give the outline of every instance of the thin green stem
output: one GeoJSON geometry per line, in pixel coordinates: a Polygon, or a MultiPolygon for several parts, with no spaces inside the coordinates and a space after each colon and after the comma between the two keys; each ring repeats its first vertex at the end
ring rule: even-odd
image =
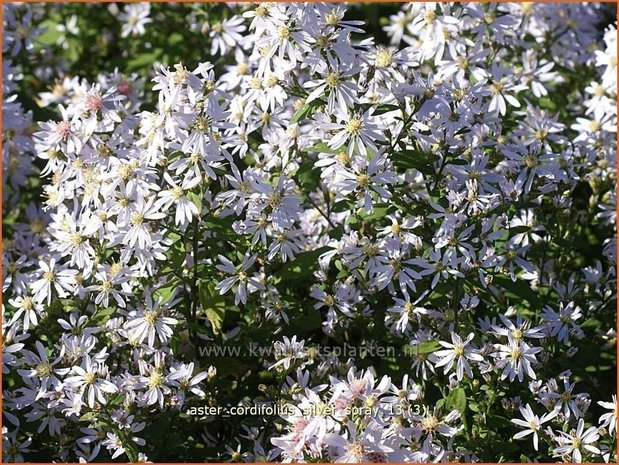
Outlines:
{"type": "Polygon", "coordinates": [[[330,226],[335,230],[336,226],[332,221],[327,214],[325,214],[319,206],[307,195],[305,197],[312,206],[317,209],[320,214],[327,220],[330,226]]]}

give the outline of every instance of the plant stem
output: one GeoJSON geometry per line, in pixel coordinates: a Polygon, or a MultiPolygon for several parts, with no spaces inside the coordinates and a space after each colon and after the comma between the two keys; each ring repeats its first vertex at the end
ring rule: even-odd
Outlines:
{"type": "Polygon", "coordinates": [[[198,217],[193,217],[193,236],[192,238],[193,242],[192,246],[193,262],[193,269],[191,289],[192,299],[190,310],[191,319],[194,324],[197,320],[197,305],[199,301],[199,293],[197,284],[198,274],[198,254],[199,236],[198,217]]]}
{"type": "Polygon", "coordinates": [[[323,212],[318,206],[309,196],[310,195],[305,195],[306,199],[311,203],[313,207],[317,209],[320,214],[325,218],[333,229],[335,229],[336,225],[332,222],[328,215],[323,212]]]}

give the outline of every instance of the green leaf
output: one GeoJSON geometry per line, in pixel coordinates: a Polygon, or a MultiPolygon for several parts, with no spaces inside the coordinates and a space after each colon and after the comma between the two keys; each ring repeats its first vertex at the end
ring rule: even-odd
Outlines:
{"type": "Polygon", "coordinates": [[[313,331],[321,328],[322,323],[321,314],[318,310],[310,310],[308,314],[304,314],[294,320],[291,324],[291,328],[295,330],[295,333],[305,333],[309,331],[313,331]]]}
{"type": "Polygon", "coordinates": [[[305,149],[303,150],[306,152],[326,153],[335,154],[337,153],[337,151],[329,147],[326,143],[322,142],[316,144],[305,149]]]}
{"type": "Polygon", "coordinates": [[[446,164],[463,166],[469,164],[469,161],[461,158],[457,158],[450,161],[446,164]]]}
{"type": "Polygon", "coordinates": [[[418,344],[412,345],[406,345],[402,348],[405,354],[412,356],[424,354],[432,353],[441,347],[439,342],[434,340],[426,341],[418,344]]]}
{"type": "Polygon", "coordinates": [[[378,220],[383,218],[387,215],[390,205],[386,205],[378,205],[374,206],[372,213],[368,214],[362,208],[360,211],[360,215],[364,221],[371,221],[378,220]]]}
{"type": "Polygon", "coordinates": [[[536,292],[523,280],[512,281],[510,277],[506,276],[495,276],[493,279],[493,284],[500,288],[510,293],[516,297],[529,302],[532,306],[537,307],[541,306],[540,300],[536,292]]]}
{"type": "Polygon", "coordinates": [[[458,388],[450,391],[446,399],[445,405],[449,409],[455,409],[459,411],[463,415],[466,409],[467,400],[466,398],[466,394],[463,388],[458,388]]]}
{"type": "Polygon", "coordinates": [[[318,258],[324,253],[332,249],[329,247],[325,246],[320,248],[302,253],[296,256],[294,260],[285,263],[282,267],[275,275],[285,281],[299,279],[304,279],[310,277],[319,267],[318,258]]]}
{"type": "Polygon", "coordinates": [[[54,44],[62,34],[62,32],[57,30],[58,22],[51,20],[45,20],[38,26],[46,30],[37,36],[37,41],[45,45],[50,46],[54,44]]]}
{"type": "Polygon", "coordinates": [[[375,116],[390,112],[399,110],[401,108],[397,105],[391,104],[381,104],[377,105],[370,103],[360,105],[364,112],[372,108],[374,109],[373,114],[375,116]]]}
{"type": "Polygon", "coordinates": [[[193,192],[189,192],[187,195],[187,199],[191,202],[197,207],[200,212],[202,211],[202,198],[198,194],[193,192]]]}
{"type": "Polygon", "coordinates": [[[539,100],[539,105],[542,109],[546,109],[552,111],[550,112],[554,112],[558,109],[556,104],[551,98],[547,97],[541,97],[539,100]]]}
{"type": "Polygon", "coordinates": [[[141,70],[155,62],[160,60],[162,54],[162,50],[158,48],[154,48],[151,52],[146,53],[136,54],[131,58],[127,62],[127,71],[130,72],[141,70]]]}
{"type": "Polygon", "coordinates": [[[403,150],[391,154],[390,158],[396,168],[403,170],[416,169],[424,174],[432,175],[435,172],[433,164],[440,158],[434,154],[430,154],[417,150],[403,150]]]}
{"type": "Polygon", "coordinates": [[[97,412],[88,412],[86,413],[80,417],[78,421],[83,422],[89,422],[93,420],[98,416],[97,412]]]}
{"type": "Polygon", "coordinates": [[[300,120],[305,119],[311,116],[316,108],[321,104],[321,100],[314,100],[310,102],[303,105],[293,116],[290,121],[290,124],[294,124],[299,122],[300,120]]]}
{"type": "Polygon", "coordinates": [[[216,291],[213,284],[205,281],[200,281],[199,286],[199,296],[201,305],[206,314],[207,318],[211,324],[214,332],[217,334],[221,333],[226,310],[224,297],[216,291]]]}
{"type": "Polygon", "coordinates": [[[309,160],[304,160],[301,164],[295,175],[295,179],[297,183],[301,186],[304,192],[310,192],[317,188],[320,182],[320,170],[314,168],[314,162],[309,160]]]}
{"type": "Polygon", "coordinates": [[[108,307],[96,312],[92,317],[91,321],[98,325],[102,325],[106,323],[116,311],[116,307],[108,307]]]}
{"type": "Polygon", "coordinates": [[[166,273],[172,273],[177,272],[185,260],[186,254],[185,245],[182,237],[178,233],[170,232],[166,235],[172,242],[169,248],[166,252],[166,261],[165,266],[162,271],[166,273]]]}
{"type": "Polygon", "coordinates": [[[171,279],[171,280],[157,289],[153,294],[153,298],[157,299],[161,298],[161,304],[165,304],[165,303],[169,302],[176,293],[177,288],[181,285],[181,281],[178,279],[171,279]]]}
{"type": "Polygon", "coordinates": [[[207,218],[203,219],[203,222],[211,232],[215,233],[218,236],[225,237],[230,239],[239,237],[233,230],[232,227],[232,222],[231,217],[225,218],[220,218],[209,215],[207,218]]]}

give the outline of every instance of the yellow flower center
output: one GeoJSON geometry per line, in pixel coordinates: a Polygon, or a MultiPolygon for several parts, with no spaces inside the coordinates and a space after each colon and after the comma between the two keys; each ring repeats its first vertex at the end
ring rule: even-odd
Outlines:
{"type": "Polygon", "coordinates": [[[347,132],[352,135],[358,135],[360,132],[362,126],[362,122],[360,119],[356,118],[351,118],[347,124],[346,127],[347,132]]]}
{"type": "Polygon", "coordinates": [[[290,29],[286,26],[280,26],[278,30],[278,37],[282,40],[288,39],[290,35],[290,29]]]}
{"type": "Polygon", "coordinates": [[[282,202],[282,198],[280,194],[276,192],[275,192],[268,197],[268,202],[271,207],[274,208],[278,207],[281,203],[282,202]]]}
{"type": "Polygon", "coordinates": [[[172,189],[172,197],[176,200],[177,200],[181,199],[184,195],[184,190],[180,187],[174,187],[176,188],[172,189]]]}
{"type": "Polygon", "coordinates": [[[132,177],[134,173],[134,169],[129,165],[121,165],[118,169],[118,174],[120,178],[126,181],[132,177]]]}
{"type": "Polygon", "coordinates": [[[84,236],[81,235],[77,233],[75,233],[70,236],[70,242],[73,247],[77,247],[83,243],[85,239],[84,236]]]}
{"type": "Polygon", "coordinates": [[[341,164],[346,165],[350,163],[351,161],[351,156],[345,151],[340,151],[336,156],[337,159],[341,164]]]}
{"type": "Polygon", "coordinates": [[[205,132],[209,130],[210,124],[208,118],[201,116],[199,117],[198,117],[194,123],[194,127],[198,130],[202,132],[205,132]]]}
{"type": "Polygon", "coordinates": [[[35,219],[30,222],[30,227],[32,231],[36,233],[40,233],[43,232],[45,226],[43,221],[39,219],[35,219]]]}
{"type": "Polygon", "coordinates": [[[535,138],[540,141],[544,141],[547,138],[548,134],[548,130],[544,128],[541,128],[535,131],[535,138]]]}
{"type": "Polygon", "coordinates": [[[332,71],[327,74],[326,79],[326,83],[328,87],[333,88],[339,86],[340,81],[340,77],[338,73],[333,71],[332,71]]]}
{"type": "Polygon", "coordinates": [[[496,81],[491,84],[490,88],[493,95],[501,94],[504,88],[502,83],[496,81]]]}
{"type": "Polygon", "coordinates": [[[524,163],[527,168],[533,168],[537,166],[538,164],[538,160],[536,156],[531,154],[529,154],[524,157],[523,158],[524,163]]]}
{"type": "Polygon", "coordinates": [[[425,431],[433,431],[437,429],[439,425],[439,421],[436,417],[432,415],[428,415],[423,418],[421,422],[422,429],[425,431]]]}
{"type": "Polygon", "coordinates": [[[34,307],[34,302],[32,298],[28,296],[27,296],[23,298],[22,303],[22,307],[25,311],[29,311],[33,309],[34,307]]]}
{"type": "Polygon", "coordinates": [[[152,389],[155,389],[160,387],[163,385],[165,378],[162,374],[156,371],[149,376],[148,381],[148,387],[152,389]]]}
{"type": "Polygon", "coordinates": [[[249,67],[247,63],[243,62],[239,63],[238,63],[236,67],[236,70],[239,75],[245,75],[248,73],[249,69],[249,67]]]}
{"type": "Polygon", "coordinates": [[[84,376],[84,381],[86,385],[91,385],[95,383],[97,378],[97,374],[93,372],[87,372],[84,376]]]}
{"type": "Polygon", "coordinates": [[[487,12],[484,16],[484,22],[489,25],[493,23],[495,21],[496,17],[496,15],[492,12],[487,12]]]}
{"type": "Polygon", "coordinates": [[[436,15],[435,11],[431,10],[427,10],[424,14],[423,16],[424,20],[427,24],[433,24],[436,20],[437,15],[436,15]]]}
{"type": "Polygon", "coordinates": [[[256,8],[255,12],[256,16],[263,18],[267,16],[268,14],[268,8],[264,5],[260,5],[256,8]]]}
{"type": "Polygon", "coordinates": [[[358,175],[356,179],[359,185],[360,186],[365,188],[369,186],[370,184],[370,178],[366,173],[362,173],[358,175]]]}
{"type": "Polygon", "coordinates": [[[38,377],[42,379],[52,375],[53,371],[52,367],[50,363],[45,361],[38,364],[35,368],[36,373],[38,377]]]}
{"type": "Polygon", "coordinates": [[[334,12],[330,12],[332,13],[327,14],[325,20],[326,24],[329,26],[336,26],[339,22],[341,18],[340,15],[334,12]]]}
{"type": "Polygon", "coordinates": [[[523,15],[527,15],[531,13],[534,7],[534,2],[522,2],[520,5],[523,15]]]}
{"type": "Polygon", "coordinates": [[[404,306],[404,308],[408,315],[410,315],[413,313],[414,307],[412,303],[411,302],[407,302],[404,306]]]}
{"type": "Polygon", "coordinates": [[[380,48],[376,54],[375,63],[376,67],[385,68],[391,66],[393,62],[393,52],[390,50],[384,48],[380,48]]]}
{"type": "Polygon", "coordinates": [[[279,82],[279,80],[276,75],[271,74],[267,80],[267,85],[268,87],[272,87],[276,86],[279,82]]]}
{"type": "Polygon", "coordinates": [[[161,315],[159,310],[148,310],[150,311],[146,311],[144,317],[144,321],[150,326],[154,326],[161,315]]]}
{"type": "Polygon", "coordinates": [[[141,214],[137,212],[133,212],[130,217],[130,220],[133,225],[139,225],[143,224],[144,220],[144,216],[141,214]]]}
{"type": "Polygon", "coordinates": [[[123,264],[118,262],[112,264],[109,271],[108,272],[109,276],[115,276],[122,270],[123,266],[123,264]]]}

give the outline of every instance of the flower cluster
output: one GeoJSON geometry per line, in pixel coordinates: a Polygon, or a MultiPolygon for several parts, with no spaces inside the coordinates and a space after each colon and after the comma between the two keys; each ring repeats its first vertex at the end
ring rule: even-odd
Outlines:
{"type": "MultiPolygon", "coordinates": [[[[615,461],[617,407],[613,376],[616,339],[616,25],[605,26],[603,4],[467,4],[409,3],[385,17],[376,39],[340,4],[259,3],[217,7],[185,6],[191,31],[208,43],[181,64],[149,64],[150,80],[121,69],[103,70],[93,81],[47,65],[36,75],[50,83],[49,93],[39,87],[27,103],[18,96],[35,90],[16,65],[40,48],[35,6],[4,6],[3,65],[3,292],[4,456],[4,460],[170,460],[158,442],[163,432],[175,430],[200,456],[190,460],[388,462],[535,460],[615,461]],[[192,406],[227,403],[287,404],[289,413],[278,419],[195,418],[185,412],[192,406]],[[396,347],[398,355],[375,359],[337,356],[322,349],[351,342],[396,347]],[[258,360],[224,356],[250,341],[267,347],[258,360]],[[204,346],[218,348],[222,357],[202,353],[204,346]]],[[[147,3],[107,8],[115,16],[118,40],[156,42],[158,23],[167,13],[147,3]]],[[[68,36],[81,34],[77,16],[70,16],[54,46],[63,51],[68,36]]]]}

